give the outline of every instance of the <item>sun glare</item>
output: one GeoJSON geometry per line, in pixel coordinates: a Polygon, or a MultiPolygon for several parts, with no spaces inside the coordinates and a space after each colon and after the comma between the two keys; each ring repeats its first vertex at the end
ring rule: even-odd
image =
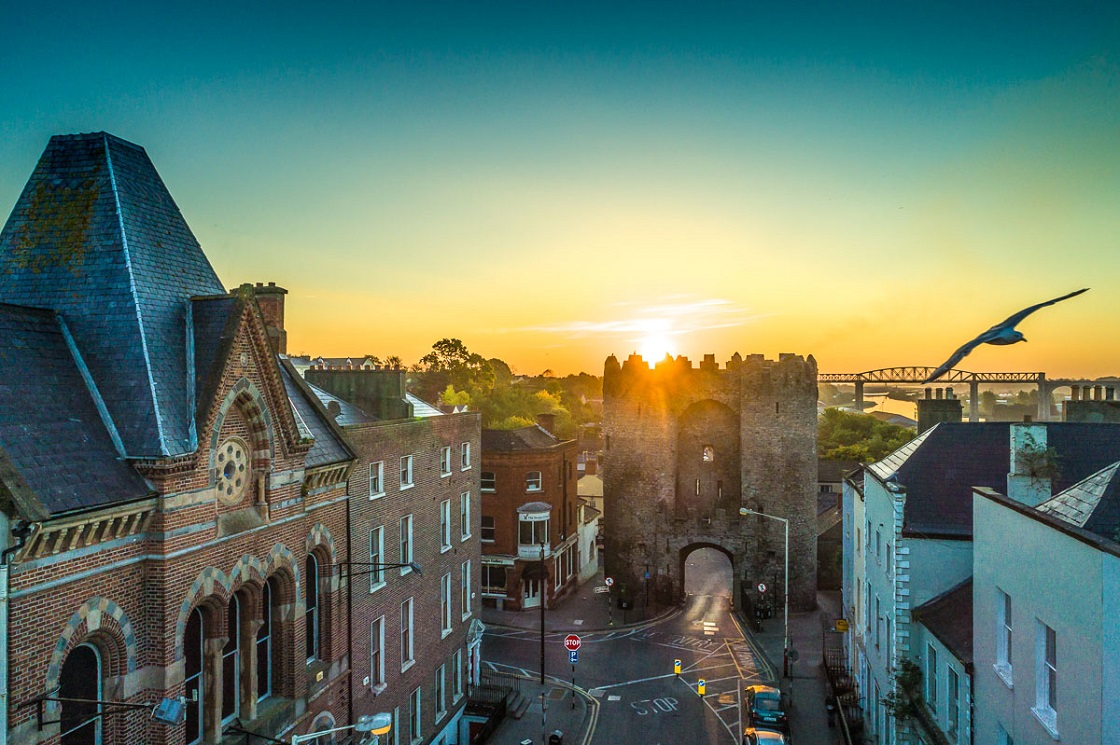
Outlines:
{"type": "Polygon", "coordinates": [[[667,354],[673,356],[676,354],[676,350],[669,336],[662,334],[648,334],[640,339],[638,348],[638,352],[647,363],[654,364],[662,360],[667,354]]]}

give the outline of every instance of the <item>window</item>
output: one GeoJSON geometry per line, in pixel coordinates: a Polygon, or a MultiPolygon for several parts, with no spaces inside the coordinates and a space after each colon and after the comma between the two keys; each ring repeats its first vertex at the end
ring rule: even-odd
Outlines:
{"type": "Polygon", "coordinates": [[[1012,654],[1013,646],[1012,642],[1013,630],[1012,603],[1010,596],[1002,591],[997,591],[997,603],[996,607],[997,625],[997,644],[995,670],[1009,687],[1012,685],[1012,654]]]}
{"type": "Polygon", "coordinates": [[[451,631],[452,618],[451,609],[451,573],[445,573],[441,579],[441,638],[446,637],[451,631]]]}
{"type": "Polygon", "coordinates": [[[465,541],[471,537],[471,520],[470,497],[470,492],[463,492],[460,496],[460,513],[461,541],[465,541]]]}
{"type": "Polygon", "coordinates": [[[205,705],[206,700],[203,671],[204,667],[204,640],[202,611],[195,607],[190,616],[184,634],[184,656],[185,674],[184,693],[186,704],[186,738],[188,745],[202,742],[205,705]]]}
{"type": "Polygon", "coordinates": [[[256,637],[257,653],[257,700],[261,701],[271,695],[272,658],[272,640],[271,636],[273,613],[273,591],[272,587],[273,579],[268,579],[262,589],[260,604],[262,615],[262,624],[258,629],[256,637]]]}
{"type": "Polygon", "coordinates": [[[451,472],[451,446],[445,446],[441,448],[440,455],[440,472],[441,476],[448,476],[451,472]]]}
{"type": "Polygon", "coordinates": [[[446,713],[445,679],[446,675],[445,669],[445,665],[441,664],[437,669],[435,673],[435,683],[434,694],[436,711],[435,712],[435,721],[438,722],[446,713]]]}
{"type": "Polygon", "coordinates": [[[463,442],[461,445],[461,470],[468,470],[471,466],[471,442],[463,442]]]}
{"type": "MultiPolygon", "coordinates": [[[[61,698],[80,699],[95,701],[102,699],[102,680],[103,674],[100,654],[96,647],[85,642],[69,652],[58,677],[60,686],[56,695],[61,698]]],[[[83,745],[101,742],[102,726],[101,705],[94,703],[84,703],[73,701],[62,701],[60,728],[62,745],[83,745]]]]}
{"type": "Polygon", "coordinates": [[[401,671],[403,672],[409,668],[414,663],[413,642],[412,634],[413,624],[413,599],[410,597],[401,604],[401,621],[400,625],[401,655],[401,671]]]}
{"type": "Polygon", "coordinates": [[[400,458],[400,489],[410,488],[414,485],[413,478],[413,455],[408,455],[400,458]]]}
{"type": "Polygon", "coordinates": [[[881,603],[880,599],[876,594],[875,601],[875,617],[876,621],[875,634],[875,639],[874,639],[876,648],[880,647],[881,625],[882,618],[881,613],[881,603]]]}
{"type": "Polygon", "coordinates": [[[463,685],[463,674],[462,649],[458,649],[453,656],[453,663],[454,667],[453,676],[453,701],[458,701],[462,696],[464,692],[463,685]]]}
{"type": "Polygon", "coordinates": [[[482,491],[489,492],[495,491],[495,483],[496,481],[494,472],[487,472],[483,471],[480,475],[480,487],[482,491]]]}
{"type": "Polygon", "coordinates": [[[409,728],[409,733],[410,743],[417,742],[422,739],[421,728],[421,690],[418,686],[413,691],[410,697],[409,728]]]}
{"type": "MultiPolygon", "coordinates": [[[[407,565],[413,561],[412,536],[412,515],[408,515],[400,519],[399,528],[399,562],[403,565],[407,565]]],[[[411,572],[411,567],[407,566],[402,566],[399,571],[402,576],[411,572]]]]}
{"type": "Polygon", "coordinates": [[[462,619],[465,620],[472,614],[471,601],[471,563],[469,559],[461,565],[461,599],[462,619]]]}
{"type": "Polygon", "coordinates": [[[501,565],[482,564],[481,569],[481,580],[480,584],[482,593],[486,595],[495,595],[504,596],[506,593],[506,567],[501,565]]]}
{"type": "Polygon", "coordinates": [[[999,723],[998,728],[997,745],[1014,745],[1014,740],[1003,726],[999,723]]]}
{"type": "Polygon", "coordinates": [[[441,553],[450,550],[451,546],[450,507],[450,500],[443,500],[440,505],[440,539],[441,553]]]}
{"type": "Polygon", "coordinates": [[[480,541],[490,543],[495,542],[496,526],[494,516],[487,516],[483,515],[481,518],[481,530],[480,541]]]}
{"type": "Polygon", "coordinates": [[[862,552],[861,535],[861,528],[857,526],[855,530],[856,530],[856,538],[855,543],[857,555],[862,552]]]}
{"type": "Polygon", "coordinates": [[[372,499],[385,495],[384,484],[384,462],[380,461],[379,462],[371,463],[369,477],[369,497],[372,499]]]}
{"type": "Polygon", "coordinates": [[[955,669],[949,667],[947,673],[947,689],[946,694],[947,716],[947,733],[952,741],[956,741],[958,733],[959,707],[959,677],[955,669]]]}
{"type": "Polygon", "coordinates": [[[370,632],[370,678],[372,687],[376,690],[380,686],[385,686],[384,649],[384,616],[380,616],[371,623],[370,632]]]}
{"type": "Polygon", "coordinates": [[[306,658],[309,663],[319,656],[319,568],[317,558],[312,554],[308,554],[305,567],[305,582],[306,602],[305,619],[306,641],[306,658]]]}
{"type": "Polygon", "coordinates": [[[702,458],[703,462],[714,462],[714,449],[710,446],[704,446],[702,452],[702,458]]]}
{"type": "Polygon", "coordinates": [[[1057,731],[1056,713],[1057,701],[1056,631],[1039,620],[1036,627],[1036,703],[1032,711],[1050,733],[1056,735],[1057,731]]]}
{"type": "Polygon", "coordinates": [[[369,540],[369,591],[373,592],[385,586],[384,566],[385,561],[384,554],[384,526],[379,526],[370,531],[369,540]]]}
{"type": "Polygon", "coordinates": [[[531,492],[541,491],[542,486],[542,477],[540,471],[531,471],[526,474],[526,491],[531,492]]]}
{"type": "Polygon", "coordinates": [[[227,610],[227,640],[222,651],[222,724],[229,723],[239,714],[240,684],[240,605],[237,594],[231,596],[227,610]]]}
{"type": "Polygon", "coordinates": [[[930,709],[933,711],[937,711],[938,695],[938,681],[937,652],[935,648],[932,644],[927,644],[925,680],[926,678],[926,699],[930,709]]]}
{"type": "Polygon", "coordinates": [[[877,529],[875,532],[875,552],[876,560],[881,562],[882,558],[881,543],[881,531],[877,529]]]}
{"type": "Polygon", "coordinates": [[[548,519],[527,520],[525,515],[521,515],[519,522],[519,543],[522,545],[536,545],[543,544],[547,545],[548,539],[548,519]]]}

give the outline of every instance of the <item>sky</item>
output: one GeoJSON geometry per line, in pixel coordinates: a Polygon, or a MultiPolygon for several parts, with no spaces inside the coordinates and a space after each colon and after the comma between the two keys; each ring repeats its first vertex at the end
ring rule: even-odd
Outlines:
{"type": "Polygon", "coordinates": [[[286,316],[290,353],[421,357],[441,337],[460,337],[473,352],[503,359],[520,373],[601,371],[607,354],[677,355],[814,354],[822,372],[854,372],[898,365],[937,365],[963,342],[1025,306],[1087,286],[1091,292],[1033,314],[1019,326],[1029,343],[976,349],[958,368],[977,371],[1045,371],[1050,377],[1120,375],[1120,323],[1120,3],[871,3],[651,2],[200,2],[21,3],[8,8],[0,32],[0,215],[9,213],[51,134],[106,130],[145,147],[225,285],[271,280],[288,289],[286,316]]]}

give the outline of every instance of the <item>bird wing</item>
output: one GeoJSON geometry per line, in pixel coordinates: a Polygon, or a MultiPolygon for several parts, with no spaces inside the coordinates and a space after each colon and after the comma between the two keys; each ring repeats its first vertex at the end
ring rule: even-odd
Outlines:
{"type": "Polygon", "coordinates": [[[992,330],[1013,328],[1020,322],[1029,315],[1039,309],[1073,297],[1082,294],[1090,288],[1084,288],[1059,297],[1036,304],[1022,310],[1014,314],[992,328],[992,330]]]}
{"type": "Polygon", "coordinates": [[[986,338],[990,332],[990,330],[971,340],[960,347],[928,377],[923,382],[923,384],[935,381],[951,369],[974,349],[978,345],[985,342],[986,338]]]}

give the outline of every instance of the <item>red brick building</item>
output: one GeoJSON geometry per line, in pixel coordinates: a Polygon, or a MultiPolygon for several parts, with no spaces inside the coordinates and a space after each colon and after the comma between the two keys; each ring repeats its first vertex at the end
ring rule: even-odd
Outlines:
{"type": "Polygon", "coordinates": [[[478,682],[481,634],[476,593],[480,566],[479,478],[480,418],[478,413],[445,414],[405,392],[403,370],[327,368],[320,365],[304,371],[306,379],[341,428],[358,460],[349,481],[352,558],[349,588],[352,617],[352,691],[355,716],[385,712],[393,716],[393,729],[381,742],[398,745],[421,741],[447,745],[468,742],[468,721],[463,719],[470,684],[478,682]],[[413,562],[421,569],[377,566],[413,562]]]}
{"type": "Polygon", "coordinates": [[[543,427],[535,425],[515,430],[482,430],[481,519],[482,558],[481,593],[484,601],[508,610],[539,607],[543,596],[548,604],[577,585],[579,572],[577,470],[578,445],[575,440],[561,441],[543,427]],[[541,577],[542,544],[544,548],[544,570],[548,577],[541,577]]]}
{"type": "Polygon", "coordinates": [[[217,743],[233,727],[282,738],[352,722],[347,618],[337,565],[350,558],[346,487],[355,460],[339,429],[278,362],[252,286],[227,294],[142,148],[104,133],[52,138],[0,236],[0,534],[5,563],[0,592],[8,595],[0,686],[8,696],[0,711],[0,743],[217,743]],[[153,705],[164,698],[186,697],[186,720],[174,726],[155,723],[148,708],[124,708],[113,704],[153,705]],[[105,705],[43,699],[100,699],[105,705]]]}

